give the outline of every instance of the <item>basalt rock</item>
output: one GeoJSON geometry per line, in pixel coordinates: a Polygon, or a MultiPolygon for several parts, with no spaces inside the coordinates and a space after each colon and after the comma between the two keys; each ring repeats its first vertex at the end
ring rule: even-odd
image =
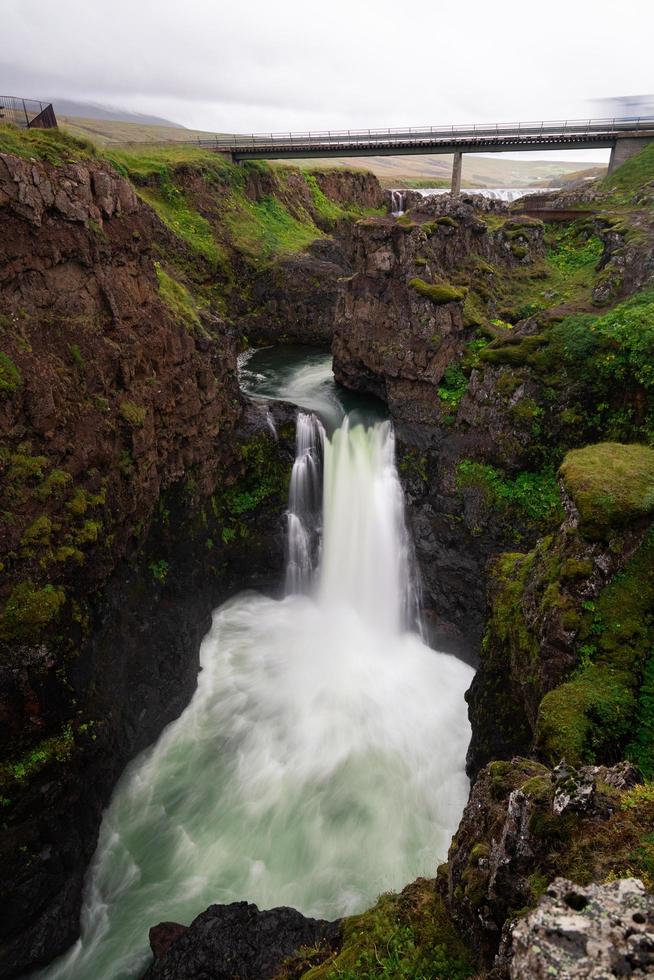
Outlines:
{"type": "Polygon", "coordinates": [[[240,902],[229,905],[213,905],[200,915],[166,948],[159,944],[161,925],[151,932],[152,945],[155,961],[142,980],[203,980],[208,977],[217,980],[272,980],[284,962],[301,947],[323,946],[327,951],[337,951],[341,943],[341,927],[339,923],[308,918],[291,908],[277,908],[262,912],[254,905],[240,902]]]}
{"type": "Polygon", "coordinates": [[[239,589],[250,585],[277,588],[283,563],[282,516],[293,453],[293,413],[280,408],[274,437],[265,406],[244,401],[237,386],[235,333],[209,308],[192,321],[167,305],[160,292],[155,255],[184,253],[184,247],[109,166],[93,161],[52,166],[2,154],[0,158],[0,332],[3,378],[0,394],[0,568],[0,722],[5,756],[0,767],[4,826],[0,854],[3,867],[0,977],[10,977],[47,962],[77,937],[83,875],[95,847],[102,810],[125,763],[183,710],[195,687],[199,645],[213,607],[239,589]]]}
{"type": "MultiPolygon", "coordinates": [[[[552,770],[532,760],[516,758],[509,762],[493,762],[482,770],[477,778],[449,852],[448,864],[439,869],[439,881],[454,921],[485,964],[490,966],[498,955],[494,976],[503,977],[511,960],[510,935],[517,909],[533,908],[549,882],[558,875],[570,877],[579,885],[611,875],[620,878],[635,873],[646,874],[651,849],[646,843],[653,802],[638,794],[636,769],[624,763],[611,767],[582,767],[576,770],[564,764],[552,770]]],[[[510,976],[532,976],[530,972],[512,972],[510,976]]],[[[520,935],[526,936],[526,930],[519,926],[520,935]]]]}
{"type": "Polygon", "coordinates": [[[542,980],[555,976],[564,980],[603,980],[610,977],[625,977],[640,978],[654,975],[654,897],[646,892],[642,882],[633,878],[581,887],[566,879],[559,878],[552,882],[536,908],[517,924],[512,932],[511,980],[522,980],[527,977],[542,980]]]}
{"type": "Polygon", "coordinates": [[[338,294],[342,283],[352,271],[342,246],[335,239],[317,239],[305,252],[282,258],[255,275],[247,303],[247,311],[240,319],[240,327],[251,344],[279,341],[328,346],[332,339],[338,294]]]}

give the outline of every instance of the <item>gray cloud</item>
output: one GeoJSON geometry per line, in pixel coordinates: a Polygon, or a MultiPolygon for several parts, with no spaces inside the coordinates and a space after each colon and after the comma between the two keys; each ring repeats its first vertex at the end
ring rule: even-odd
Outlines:
{"type": "Polygon", "coordinates": [[[517,0],[457,4],[418,0],[403,10],[389,0],[331,0],[327,5],[305,0],[247,0],[187,0],[182,4],[168,0],[57,0],[3,0],[1,10],[0,92],[47,98],[58,96],[95,101],[164,116],[189,126],[226,131],[252,131],[389,126],[587,116],[593,109],[588,99],[651,90],[650,51],[654,14],[650,0],[597,0],[592,6],[573,0],[553,0],[537,9],[517,0]]]}

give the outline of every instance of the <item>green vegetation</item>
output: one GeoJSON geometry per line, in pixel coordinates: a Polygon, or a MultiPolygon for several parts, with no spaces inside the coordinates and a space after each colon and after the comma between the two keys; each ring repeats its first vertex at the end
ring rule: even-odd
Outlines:
{"type": "Polygon", "coordinates": [[[267,196],[258,201],[252,201],[244,195],[238,202],[238,206],[226,215],[227,221],[233,233],[236,244],[254,260],[269,259],[276,255],[302,250],[313,241],[323,236],[323,232],[316,226],[307,213],[304,221],[294,217],[280,200],[272,195],[267,196]]]}
{"type": "Polygon", "coordinates": [[[91,142],[73,137],[60,129],[42,130],[38,129],[20,130],[9,124],[0,124],[0,152],[15,155],[27,159],[34,158],[57,166],[70,161],[88,160],[96,156],[96,148],[91,142]]]}
{"type": "Polygon", "coordinates": [[[163,269],[160,263],[156,261],[155,268],[161,297],[174,316],[182,320],[189,332],[203,332],[202,326],[193,297],[187,288],[172,277],[163,269]]]}
{"type": "Polygon", "coordinates": [[[560,226],[554,225],[548,227],[546,240],[548,247],[548,263],[561,273],[571,275],[581,270],[594,269],[602,255],[603,247],[602,241],[578,223],[560,226]]]}
{"type": "Polygon", "coordinates": [[[221,503],[231,518],[238,518],[252,511],[268,499],[285,500],[288,487],[289,474],[286,466],[281,463],[276,452],[275,443],[265,434],[259,434],[246,443],[242,444],[239,451],[244,467],[243,477],[223,492],[221,503]]]}
{"type": "Polygon", "coordinates": [[[302,976],[303,980],[367,980],[371,978],[386,978],[390,980],[465,980],[476,972],[470,952],[457,934],[433,882],[420,879],[398,895],[383,894],[374,907],[361,915],[345,920],[343,948],[335,955],[319,950],[304,950],[287,965],[288,973],[279,974],[279,980],[285,976],[302,976]]]}
{"type": "Polygon", "coordinates": [[[440,284],[432,285],[425,282],[419,278],[415,278],[409,281],[409,286],[414,289],[421,295],[427,298],[437,305],[453,302],[463,302],[466,296],[466,289],[450,285],[440,284]]]}
{"type": "Polygon", "coordinates": [[[521,472],[513,479],[506,476],[492,466],[465,459],[458,464],[456,475],[458,490],[474,488],[481,493],[486,507],[495,511],[501,519],[515,517],[546,528],[550,528],[560,523],[563,518],[563,513],[555,470],[547,468],[540,472],[521,472]]]}
{"type": "Polygon", "coordinates": [[[125,401],[120,404],[119,411],[122,418],[132,427],[138,428],[144,425],[147,414],[146,408],[129,401],[125,401]]]}
{"type": "Polygon", "coordinates": [[[444,408],[451,412],[455,412],[467,389],[468,379],[464,373],[460,362],[456,361],[450,363],[444,372],[438,388],[438,395],[444,408]]]}
{"type": "Polygon", "coordinates": [[[54,762],[63,762],[68,760],[74,747],[74,735],[70,724],[66,724],[58,734],[43,739],[26,753],[0,766],[0,789],[10,789],[13,783],[25,784],[38,773],[54,762]]]}
{"type": "Polygon", "coordinates": [[[616,170],[602,181],[601,189],[608,192],[612,201],[620,206],[633,203],[634,197],[654,180],[654,143],[650,143],[639,153],[628,159],[616,170]]]}
{"type": "Polygon", "coordinates": [[[579,512],[581,532],[591,538],[600,538],[612,534],[615,530],[654,512],[654,449],[639,445],[628,445],[606,442],[571,451],[566,456],[560,470],[563,481],[579,512]]]}
{"type": "Polygon", "coordinates": [[[32,642],[38,640],[44,629],[56,620],[65,601],[64,589],[49,584],[40,588],[31,581],[25,581],[14,586],[10,595],[0,616],[0,639],[8,641],[13,640],[32,642]]]}
{"type": "Polygon", "coordinates": [[[537,724],[536,741],[544,756],[553,762],[564,756],[571,764],[621,759],[626,743],[630,743],[629,755],[636,761],[649,765],[648,747],[641,745],[640,735],[653,725],[649,675],[649,662],[654,643],[654,532],[650,531],[623,571],[614,577],[593,602],[587,603],[577,636],[580,653],[580,667],[570,679],[546,695],[541,702],[537,724]]]}
{"type": "Polygon", "coordinates": [[[165,583],[167,577],[169,572],[169,565],[167,561],[161,558],[160,560],[151,562],[148,567],[155,581],[161,584],[165,583]]]}
{"type": "Polygon", "coordinates": [[[13,362],[9,356],[0,350],[0,395],[5,394],[12,395],[22,382],[22,376],[20,370],[13,362]]]}

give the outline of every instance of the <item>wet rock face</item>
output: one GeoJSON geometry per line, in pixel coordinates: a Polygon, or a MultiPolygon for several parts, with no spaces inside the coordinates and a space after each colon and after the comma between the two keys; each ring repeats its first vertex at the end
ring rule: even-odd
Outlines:
{"type": "Polygon", "coordinates": [[[529,913],[512,931],[512,957],[510,967],[510,980],[522,980],[527,977],[539,980],[554,976],[567,980],[618,977],[640,978],[654,975],[654,898],[637,879],[623,879],[603,885],[579,886],[559,877],[548,888],[535,910],[529,913]]]}
{"type": "Polygon", "coordinates": [[[329,347],[333,335],[335,311],[341,283],[352,271],[342,246],[335,239],[318,239],[304,252],[281,259],[255,276],[247,304],[248,308],[239,321],[240,328],[251,344],[288,341],[329,347]]]}
{"type": "Polygon", "coordinates": [[[283,907],[261,912],[255,905],[241,902],[227,905],[213,905],[194,920],[188,928],[175,926],[182,933],[169,944],[170,928],[165,936],[163,925],[151,930],[151,945],[156,958],[143,980],[204,980],[209,977],[214,980],[272,980],[285,960],[301,947],[312,947],[319,944],[330,950],[338,950],[341,942],[340,924],[303,917],[297,910],[283,907]]]}

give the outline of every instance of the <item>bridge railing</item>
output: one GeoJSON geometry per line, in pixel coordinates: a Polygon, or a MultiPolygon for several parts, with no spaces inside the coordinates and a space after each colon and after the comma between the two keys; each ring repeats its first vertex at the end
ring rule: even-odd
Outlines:
{"type": "Polygon", "coordinates": [[[552,136],[561,135],[604,135],[610,137],[626,131],[633,132],[654,131],[654,117],[626,117],[624,118],[514,122],[493,125],[485,124],[478,125],[430,126],[399,128],[381,128],[240,134],[195,141],[203,145],[211,145],[218,149],[232,150],[240,148],[256,149],[268,146],[301,145],[309,147],[334,144],[387,142],[412,143],[418,140],[451,141],[468,139],[552,136]]]}

